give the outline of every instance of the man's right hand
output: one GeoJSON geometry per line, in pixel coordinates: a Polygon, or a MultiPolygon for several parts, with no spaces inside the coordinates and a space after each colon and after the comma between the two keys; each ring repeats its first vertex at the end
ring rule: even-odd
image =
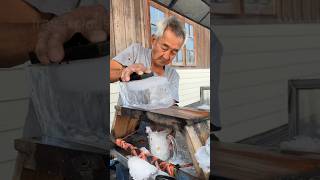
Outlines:
{"type": "Polygon", "coordinates": [[[135,72],[136,73],[139,75],[141,75],[145,73],[151,73],[151,70],[147,68],[142,64],[138,63],[140,64],[133,64],[125,68],[121,71],[121,75],[120,79],[125,82],[130,81],[130,75],[135,72]]]}
{"type": "Polygon", "coordinates": [[[48,64],[52,62],[57,63],[61,61],[64,57],[64,51],[63,46],[64,42],[68,41],[75,33],[80,33],[91,42],[100,42],[106,40],[109,34],[109,27],[108,29],[109,21],[109,16],[107,11],[100,5],[93,6],[81,7],[63,15],[54,18],[50,21],[42,25],[39,32],[38,36],[38,40],[36,46],[35,51],[39,59],[42,64],[48,64]]]}

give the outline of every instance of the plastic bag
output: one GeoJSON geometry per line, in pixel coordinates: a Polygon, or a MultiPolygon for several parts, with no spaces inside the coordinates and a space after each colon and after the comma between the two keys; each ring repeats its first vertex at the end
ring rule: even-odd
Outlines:
{"type": "Polygon", "coordinates": [[[126,82],[122,82],[118,85],[120,85],[120,96],[122,101],[122,105],[126,107],[131,107],[149,110],[152,109],[167,108],[173,105],[174,101],[171,95],[168,79],[164,77],[156,76],[152,77],[146,79],[126,82]]]}
{"type": "Polygon", "coordinates": [[[61,65],[50,65],[48,66],[34,65],[28,67],[28,75],[30,83],[31,102],[33,103],[36,119],[40,125],[43,136],[52,138],[61,139],[65,141],[69,141],[101,148],[106,149],[107,135],[107,129],[109,114],[107,113],[108,95],[105,90],[105,86],[106,82],[105,78],[98,77],[104,71],[103,68],[99,69],[100,66],[107,63],[102,59],[92,60],[89,61],[73,62],[69,64],[61,65]],[[82,83],[78,78],[74,85],[66,86],[65,85],[71,82],[76,77],[70,77],[70,75],[82,78],[74,74],[84,74],[83,69],[87,69],[88,72],[95,71],[99,71],[99,73],[95,73],[89,78],[99,79],[98,84],[104,84],[104,86],[98,86],[86,88],[87,83],[83,79],[82,83]],[[68,79],[59,78],[64,76],[68,79]],[[69,71],[72,67],[73,71],[69,71]],[[104,82],[99,81],[104,79],[104,82]]]}

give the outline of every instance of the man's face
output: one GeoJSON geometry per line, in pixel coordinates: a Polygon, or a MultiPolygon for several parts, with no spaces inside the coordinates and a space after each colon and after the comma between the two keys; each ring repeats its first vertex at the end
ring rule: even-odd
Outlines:
{"type": "Polygon", "coordinates": [[[153,37],[152,42],[152,63],[156,66],[164,66],[171,63],[174,58],[183,44],[183,39],[175,35],[170,28],[167,28],[164,33],[162,37],[158,38],[153,37]]]}

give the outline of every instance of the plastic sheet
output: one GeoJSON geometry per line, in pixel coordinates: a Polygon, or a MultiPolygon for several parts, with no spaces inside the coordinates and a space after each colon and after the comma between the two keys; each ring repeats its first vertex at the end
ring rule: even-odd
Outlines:
{"type": "Polygon", "coordinates": [[[175,103],[171,95],[168,79],[164,77],[156,76],[157,77],[152,77],[142,80],[123,82],[120,83],[120,96],[122,101],[122,105],[126,107],[131,107],[149,110],[152,109],[166,108],[171,106],[175,103]]]}
{"type": "MultiPolygon", "coordinates": [[[[93,87],[85,89],[72,89],[72,85],[66,88],[64,85],[69,83],[64,81],[73,80],[69,79],[58,78],[56,77],[68,76],[71,72],[64,68],[68,66],[78,68],[80,61],[74,64],[44,66],[38,65],[29,67],[28,72],[30,84],[31,100],[34,106],[37,121],[39,122],[43,136],[51,137],[93,146],[105,149],[107,140],[107,120],[109,116],[106,112],[108,103],[107,100],[109,95],[106,93],[105,88],[98,87],[93,87]]],[[[87,66],[88,67],[87,72],[93,71],[86,64],[94,63],[96,62],[81,62],[83,66],[87,66]]],[[[84,73],[80,68],[78,73],[84,73]]],[[[82,83],[83,87],[86,86],[85,82],[82,83]]],[[[81,86],[80,80],[77,85],[81,86]]],[[[106,84],[108,82],[97,82],[106,84]]],[[[99,73],[96,74],[98,77],[99,73]]]]}

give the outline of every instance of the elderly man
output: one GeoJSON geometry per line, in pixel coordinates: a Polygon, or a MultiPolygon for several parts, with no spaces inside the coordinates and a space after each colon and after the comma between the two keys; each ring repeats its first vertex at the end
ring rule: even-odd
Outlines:
{"type": "Polygon", "coordinates": [[[110,81],[113,82],[120,80],[125,81],[130,81],[130,75],[135,72],[135,73],[140,74],[153,72],[157,76],[166,76],[170,84],[171,94],[175,101],[179,102],[178,92],[179,84],[179,76],[175,69],[169,66],[168,66],[172,61],[175,57],[179,50],[183,45],[185,40],[185,36],[184,27],[176,18],[172,16],[163,20],[158,27],[157,31],[152,37],[152,48],[150,49],[142,47],[140,44],[135,43],[130,46],[111,60],[110,65],[110,81]]]}
{"type": "MultiPolygon", "coordinates": [[[[172,16],[161,21],[155,34],[152,35],[152,48],[150,49],[142,47],[140,44],[134,43],[111,60],[110,65],[110,81],[115,82],[119,80],[124,81],[130,81],[130,76],[132,73],[136,73],[140,75],[144,73],[148,73],[153,72],[157,76],[165,76],[168,80],[171,91],[171,95],[176,102],[179,102],[178,90],[179,88],[179,76],[175,69],[169,66],[168,66],[173,60],[178,52],[185,42],[186,36],[183,25],[173,16],[172,16]]],[[[128,179],[129,174],[127,169],[123,166],[121,164],[117,164],[116,167],[117,175],[117,179],[128,179]]]]}

